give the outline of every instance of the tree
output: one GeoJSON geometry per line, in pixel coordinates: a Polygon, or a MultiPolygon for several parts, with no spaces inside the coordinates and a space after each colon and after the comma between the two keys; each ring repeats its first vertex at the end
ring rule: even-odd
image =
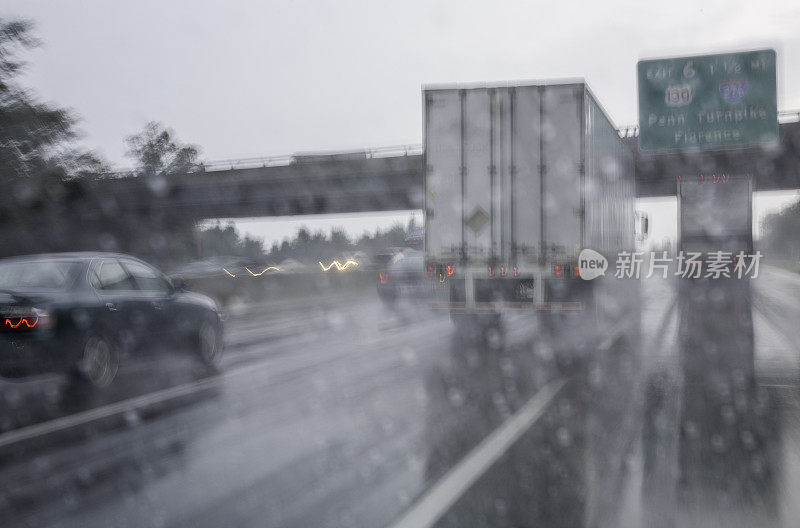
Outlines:
{"type": "Polygon", "coordinates": [[[351,243],[344,229],[335,227],[331,229],[330,241],[336,251],[343,251],[351,247],[351,243]]]}
{"type": "Polygon", "coordinates": [[[86,214],[97,208],[93,206],[79,180],[108,174],[108,166],[92,153],[74,147],[76,117],[68,110],[40,102],[32,91],[19,85],[18,77],[26,64],[18,58],[21,53],[39,44],[31,34],[33,26],[30,21],[0,19],[0,182],[5,192],[0,193],[0,254],[7,255],[33,252],[84,249],[97,245],[97,225],[105,225],[102,221],[89,225],[85,222],[86,214]],[[31,233],[31,225],[35,225],[36,231],[31,233]]]}
{"type": "Polygon", "coordinates": [[[39,102],[32,92],[19,86],[16,79],[26,64],[18,58],[20,52],[37,46],[40,42],[32,36],[33,23],[27,20],[6,20],[0,18],[0,177],[12,180],[16,178],[31,178],[56,175],[60,179],[67,179],[78,176],[108,172],[108,167],[92,153],[77,151],[70,144],[76,137],[75,126],[77,119],[68,110],[39,102]]]}
{"type": "Polygon", "coordinates": [[[137,171],[146,176],[178,174],[184,173],[197,172],[201,166],[198,162],[199,148],[195,145],[180,143],[172,130],[157,122],[152,121],[146,124],[142,132],[127,137],[126,142],[129,148],[128,155],[137,162],[137,171]]]}
{"type": "MultiPolygon", "coordinates": [[[[199,227],[192,220],[173,214],[169,209],[152,213],[147,218],[141,215],[137,217],[138,223],[132,226],[132,231],[159,234],[159,240],[166,240],[163,249],[152,245],[142,245],[141,240],[147,240],[147,236],[136,235],[129,240],[133,252],[149,259],[166,265],[199,257],[200,249],[206,245],[220,244],[216,251],[226,251],[225,246],[235,245],[236,239],[235,233],[223,230],[197,235],[199,227]],[[202,240],[198,244],[198,236],[202,240]],[[211,238],[209,242],[202,241],[211,238]]],[[[148,185],[147,189],[152,193],[170,193],[170,185],[166,178],[171,175],[197,172],[201,167],[197,161],[200,147],[181,143],[172,130],[157,122],[148,122],[140,133],[129,136],[125,140],[129,148],[127,154],[136,161],[135,175],[151,179],[155,185],[148,185]]]]}
{"type": "Polygon", "coordinates": [[[203,230],[197,235],[200,237],[203,256],[236,256],[245,257],[254,260],[262,260],[264,257],[263,242],[250,236],[240,237],[231,223],[223,227],[219,224],[203,230]]]}
{"type": "Polygon", "coordinates": [[[762,223],[762,247],[776,257],[796,260],[800,255],[800,238],[798,234],[800,230],[800,200],[778,212],[766,216],[762,223]]]}

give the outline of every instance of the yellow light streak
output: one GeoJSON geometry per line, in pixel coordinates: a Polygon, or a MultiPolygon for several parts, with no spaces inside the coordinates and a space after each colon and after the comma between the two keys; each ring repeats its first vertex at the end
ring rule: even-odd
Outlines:
{"type": "Polygon", "coordinates": [[[248,268],[246,266],[245,269],[253,276],[260,276],[267,271],[272,270],[276,271],[280,271],[278,267],[273,266],[269,266],[258,273],[255,273],[248,268]]]}
{"type": "Polygon", "coordinates": [[[237,277],[236,276],[224,268],[221,269],[228,275],[233,278],[237,277]]]}
{"type": "Polygon", "coordinates": [[[338,271],[343,271],[347,269],[351,265],[358,267],[359,265],[356,261],[352,260],[347,260],[343,266],[338,260],[334,260],[333,262],[326,267],[321,261],[318,262],[323,271],[328,272],[334,265],[338,271]]]}

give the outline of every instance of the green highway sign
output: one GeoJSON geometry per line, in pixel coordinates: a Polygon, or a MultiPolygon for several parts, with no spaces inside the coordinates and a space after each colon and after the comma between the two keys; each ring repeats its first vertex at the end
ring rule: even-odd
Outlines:
{"type": "Polygon", "coordinates": [[[772,48],[747,52],[639,61],[638,74],[640,150],[649,151],[737,147],[776,142],[778,137],[776,90],[776,54],[772,48]]]}

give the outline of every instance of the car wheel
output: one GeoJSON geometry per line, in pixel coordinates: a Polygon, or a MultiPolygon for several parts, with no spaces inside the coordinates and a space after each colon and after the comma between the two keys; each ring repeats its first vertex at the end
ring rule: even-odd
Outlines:
{"type": "Polygon", "coordinates": [[[222,332],[219,324],[206,321],[201,324],[197,334],[197,340],[198,352],[203,363],[210,367],[216,367],[219,363],[221,359],[223,349],[222,332]]]}
{"type": "Polygon", "coordinates": [[[107,338],[100,335],[91,335],[86,341],[84,345],[79,365],[78,372],[81,378],[93,386],[99,388],[107,387],[112,382],[116,375],[118,368],[118,356],[114,347],[111,342],[107,338]]]}

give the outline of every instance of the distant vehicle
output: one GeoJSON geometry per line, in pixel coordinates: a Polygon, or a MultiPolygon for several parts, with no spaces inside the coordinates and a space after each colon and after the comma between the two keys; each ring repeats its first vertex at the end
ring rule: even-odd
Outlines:
{"type": "Polygon", "coordinates": [[[148,354],[164,345],[172,347],[183,345],[194,353],[203,364],[210,368],[217,366],[223,347],[223,327],[218,309],[209,297],[185,291],[182,283],[175,284],[156,269],[144,262],[128,255],[104,253],[60,253],[0,259],[0,377],[17,378],[45,372],[69,373],[75,381],[98,387],[108,386],[115,377],[119,364],[124,358],[148,354]]]}
{"type": "Polygon", "coordinates": [[[371,259],[372,264],[379,270],[384,270],[397,255],[407,250],[409,248],[399,247],[389,247],[373,255],[371,259]]]}
{"type": "Polygon", "coordinates": [[[391,305],[401,298],[423,298],[432,292],[431,284],[425,273],[423,252],[414,250],[407,250],[395,254],[392,258],[383,268],[378,271],[377,289],[379,298],[386,304],[391,305]]]}
{"type": "Polygon", "coordinates": [[[235,275],[246,273],[245,266],[253,266],[253,263],[244,258],[232,256],[215,256],[201,260],[190,262],[182,265],[168,272],[171,277],[179,277],[182,279],[201,279],[225,275],[225,270],[235,275]]]}
{"type": "Polygon", "coordinates": [[[282,272],[289,273],[307,273],[315,269],[310,266],[302,263],[296,260],[297,259],[287,258],[278,264],[278,266],[282,272]]]}

